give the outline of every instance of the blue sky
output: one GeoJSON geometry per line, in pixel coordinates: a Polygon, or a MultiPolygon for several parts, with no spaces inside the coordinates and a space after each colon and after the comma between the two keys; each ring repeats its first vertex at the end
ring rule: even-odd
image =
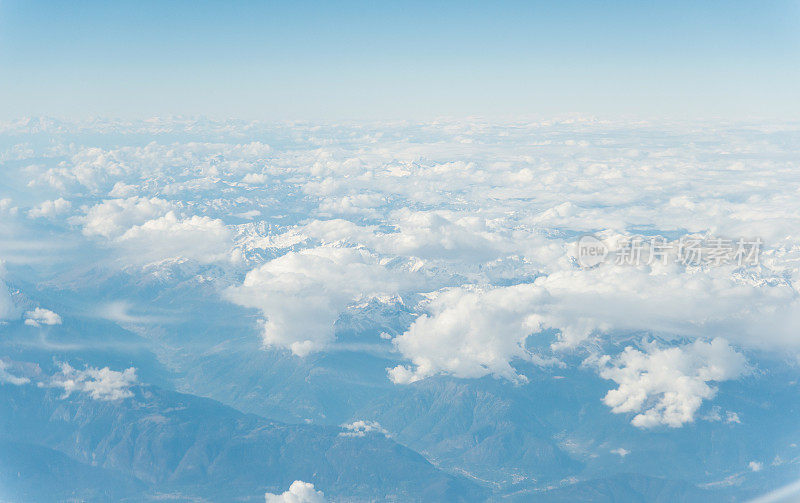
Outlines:
{"type": "Polygon", "coordinates": [[[795,118],[800,112],[800,1],[706,2],[333,2],[36,2],[2,0],[0,12],[0,119],[31,115],[138,117],[173,114],[270,119],[424,119],[443,115],[501,117],[586,113],[602,116],[750,117],[795,118]]]}

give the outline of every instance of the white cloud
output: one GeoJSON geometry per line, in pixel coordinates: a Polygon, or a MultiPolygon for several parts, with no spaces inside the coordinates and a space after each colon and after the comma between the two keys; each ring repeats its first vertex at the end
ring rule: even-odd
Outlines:
{"type": "Polygon", "coordinates": [[[242,179],[243,183],[255,185],[261,185],[266,184],[269,178],[267,174],[261,173],[247,173],[242,179]]]}
{"type": "Polygon", "coordinates": [[[622,448],[618,448],[610,451],[611,453],[616,454],[623,458],[630,454],[630,451],[626,449],[622,448]]]}
{"type": "Polygon", "coordinates": [[[31,218],[53,218],[67,212],[71,209],[71,203],[63,198],[57,198],[59,199],[45,201],[38,206],[28,211],[28,216],[31,218]]]}
{"type": "Polygon", "coordinates": [[[364,437],[370,433],[378,433],[386,436],[388,433],[378,422],[366,420],[360,420],[341,425],[343,431],[338,435],[342,437],[364,437]]]}
{"type": "Polygon", "coordinates": [[[297,480],[293,482],[288,490],[281,494],[265,493],[265,503],[324,503],[327,501],[324,496],[323,492],[315,490],[314,484],[297,480]]]}
{"type": "Polygon", "coordinates": [[[83,370],[75,369],[66,363],[60,363],[61,370],[50,378],[49,386],[64,389],[64,398],[75,392],[87,393],[92,399],[105,401],[118,400],[134,396],[129,388],[137,383],[136,369],[132,367],[120,372],[111,370],[107,367],[100,369],[92,367],[88,367],[83,370]]]}
{"type": "Polygon", "coordinates": [[[99,190],[101,186],[107,185],[110,181],[126,175],[131,169],[122,157],[119,152],[111,151],[95,147],[87,147],[73,153],[68,161],[61,163],[56,167],[50,169],[39,178],[55,188],[61,188],[78,185],[88,188],[94,192],[99,190]]]}
{"type": "Polygon", "coordinates": [[[640,331],[693,338],[723,336],[741,345],[753,347],[798,346],[797,338],[793,336],[800,327],[800,303],[794,289],[786,282],[771,282],[733,275],[725,268],[691,271],[675,265],[657,266],[646,268],[606,266],[588,270],[572,269],[556,271],[528,283],[506,287],[469,288],[463,287],[440,292],[425,308],[427,312],[415,321],[407,332],[395,339],[396,347],[414,366],[396,366],[389,375],[397,383],[410,382],[442,372],[461,377],[478,377],[489,374],[515,381],[525,380],[509,364],[515,359],[533,359],[524,348],[527,337],[543,329],[557,329],[560,338],[553,346],[557,351],[573,348],[593,338],[640,331]]]}
{"type": "Polygon", "coordinates": [[[14,207],[12,199],[8,198],[0,198],[0,213],[6,213],[13,216],[17,214],[19,208],[15,206],[14,207]]]}
{"type": "Polygon", "coordinates": [[[350,248],[319,247],[286,254],[248,272],[242,285],[229,289],[226,294],[230,300],[245,307],[259,308],[265,317],[263,339],[265,346],[291,349],[294,354],[302,356],[322,349],[334,340],[333,326],[341,312],[349,305],[357,300],[395,291],[398,283],[377,260],[374,256],[363,250],[350,248]]]}
{"type": "Polygon", "coordinates": [[[168,317],[151,314],[142,314],[143,309],[136,309],[136,306],[129,302],[124,300],[119,300],[100,304],[95,307],[93,314],[100,318],[110,320],[122,324],[144,325],[149,324],[164,323],[172,320],[168,317]]]}
{"type": "Polygon", "coordinates": [[[261,215],[261,212],[258,210],[250,210],[248,211],[234,214],[234,216],[245,219],[252,220],[252,219],[261,215]]]}
{"type": "Polygon", "coordinates": [[[220,220],[198,216],[180,219],[171,211],[164,216],[130,228],[115,241],[128,252],[128,257],[138,262],[151,262],[167,258],[182,257],[206,263],[230,259],[232,247],[232,231],[220,220]]]}
{"type": "Polygon", "coordinates": [[[414,212],[407,209],[393,211],[389,218],[398,228],[398,232],[383,234],[377,246],[379,250],[395,254],[435,259],[460,259],[473,263],[478,263],[498,257],[500,243],[497,237],[488,228],[484,218],[466,215],[448,215],[441,212],[420,211],[414,212]]]}
{"type": "Polygon", "coordinates": [[[724,422],[728,424],[740,424],[741,421],[737,412],[725,411],[724,414],[720,406],[713,406],[701,419],[712,422],[724,422]]]}
{"type": "Polygon", "coordinates": [[[56,313],[50,310],[38,307],[33,310],[25,313],[25,319],[24,323],[29,326],[38,327],[42,325],[57,325],[62,323],[61,317],[56,313]]]}
{"type": "Polygon", "coordinates": [[[71,221],[83,225],[83,233],[88,236],[102,236],[108,238],[114,238],[123,234],[132,227],[143,223],[154,218],[162,216],[172,209],[172,205],[166,200],[155,198],[130,197],[126,199],[108,199],[88,209],[84,217],[74,217],[71,221]]]}
{"type": "Polygon", "coordinates": [[[360,193],[358,194],[346,195],[335,197],[325,197],[320,200],[317,210],[318,213],[323,214],[343,215],[344,214],[363,214],[370,213],[374,215],[376,213],[370,210],[379,206],[385,202],[385,196],[378,193],[360,193]]]}
{"type": "Polygon", "coordinates": [[[120,181],[121,182],[116,182],[108,194],[109,196],[117,198],[122,198],[135,196],[135,195],[139,189],[137,186],[125,183],[120,181]]]}
{"type": "Polygon", "coordinates": [[[165,200],[157,198],[130,197],[126,199],[108,199],[87,209],[85,215],[71,218],[70,223],[83,225],[83,235],[106,237],[110,245],[123,254],[125,259],[139,264],[181,257],[208,263],[231,258],[233,232],[220,220],[204,216],[179,217],[174,211],[175,205],[165,200]]]}
{"type": "Polygon", "coordinates": [[[751,461],[750,463],[749,461],[748,467],[751,471],[756,472],[760,472],[763,468],[763,463],[755,461],[751,461]]]}
{"type": "Polygon", "coordinates": [[[395,338],[394,343],[398,350],[413,362],[413,367],[399,366],[389,370],[389,375],[394,383],[410,383],[441,372],[446,372],[457,377],[474,378],[490,374],[517,382],[526,381],[525,377],[517,373],[510,363],[513,359],[533,360],[534,356],[525,349],[525,341],[530,334],[541,327],[541,319],[531,308],[542,301],[542,291],[523,284],[511,287],[491,289],[485,291],[457,288],[444,291],[435,296],[426,307],[429,314],[422,314],[405,333],[395,338]]]}
{"type": "Polygon", "coordinates": [[[627,330],[632,331],[644,330],[693,337],[713,335],[725,336],[744,344],[763,345],[782,337],[789,340],[800,318],[800,305],[792,288],[784,283],[772,284],[732,275],[730,270],[725,268],[691,271],[673,264],[648,268],[606,266],[590,270],[570,270],[558,271],[536,280],[535,286],[547,291],[548,304],[541,308],[549,326],[561,330],[561,346],[575,346],[597,331],[627,330]],[[782,321],[783,325],[763,338],[765,317],[782,321]]]}
{"type": "MultiPolygon", "coordinates": [[[[394,292],[402,274],[399,262],[423,278],[408,293],[419,294],[448,287],[424,307],[427,313],[394,343],[408,361],[391,372],[396,382],[406,382],[442,372],[461,377],[489,375],[522,381],[511,366],[516,359],[536,359],[525,350],[525,337],[543,327],[559,333],[556,349],[568,349],[600,339],[642,331],[693,338],[721,336],[738,346],[798,351],[800,324],[800,196],[800,184],[787,160],[793,154],[784,137],[797,126],[625,123],[572,118],[568,120],[494,124],[474,120],[408,125],[313,126],[296,124],[283,130],[293,147],[276,149],[248,140],[274,128],[263,124],[182,120],[74,123],[40,121],[28,126],[0,126],[28,133],[34,128],[95,134],[124,131],[140,134],[193,134],[242,139],[240,144],[183,142],[98,148],[64,142],[39,150],[31,144],[19,152],[37,161],[9,174],[60,189],[64,201],[89,201],[82,214],[69,219],[87,236],[105,238],[108,252],[124,263],[185,257],[204,262],[229,259],[233,233],[251,271],[250,285],[232,289],[240,304],[259,308],[267,319],[264,343],[304,353],[329,346],[337,314],[362,295],[394,292]],[[690,232],[764,239],[763,265],[759,268],[698,270],[677,267],[576,269],[565,252],[578,232],[589,231],[610,237],[635,229],[674,235],[690,232]],[[348,257],[319,260],[302,256],[324,246],[360,246],[378,280],[343,278],[351,267],[348,257]],[[234,215],[255,221],[226,229],[219,215],[234,215]],[[309,216],[339,216],[343,219],[296,221],[309,216]],[[291,285],[291,277],[308,286],[291,285]],[[257,272],[267,260],[262,279],[257,272]]],[[[0,315],[11,308],[10,297],[1,292],[0,315]]],[[[32,194],[19,194],[14,201],[40,201],[32,194]]],[[[0,201],[0,209],[12,210],[12,201],[0,201]]]]}
{"type": "Polygon", "coordinates": [[[731,424],[739,424],[742,422],[741,421],[738,414],[739,413],[727,411],[729,412],[726,412],[725,422],[731,424]]]}
{"type": "Polygon", "coordinates": [[[0,384],[10,384],[19,386],[30,382],[29,378],[16,376],[7,371],[10,367],[8,363],[0,359],[0,384]]]}
{"type": "Polygon", "coordinates": [[[608,392],[602,401],[616,413],[636,413],[630,424],[642,428],[651,428],[663,425],[675,428],[692,421],[703,400],[709,400],[716,395],[717,390],[713,383],[737,378],[747,371],[746,359],[724,340],[718,338],[709,342],[697,341],[680,347],[658,348],[653,342],[647,345],[644,352],[628,346],[619,356],[613,358],[607,355],[590,357],[585,363],[589,366],[596,366],[600,376],[618,383],[619,387],[608,392]]]}

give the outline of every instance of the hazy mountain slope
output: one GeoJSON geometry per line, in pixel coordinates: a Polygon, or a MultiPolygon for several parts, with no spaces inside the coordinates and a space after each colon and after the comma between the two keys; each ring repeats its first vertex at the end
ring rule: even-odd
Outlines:
{"type": "Polygon", "coordinates": [[[77,501],[116,501],[139,494],[147,487],[144,483],[121,473],[79,462],[58,451],[37,445],[10,441],[0,441],[0,501],[48,502],[72,500],[77,501]]]}
{"type": "Polygon", "coordinates": [[[312,481],[327,494],[359,500],[385,496],[403,501],[481,499],[484,490],[471,483],[440,472],[416,453],[379,434],[368,434],[362,437],[341,436],[338,428],[287,425],[240,413],[213,401],[151,387],[137,387],[133,398],[112,402],[95,401],[76,395],[64,399],[55,391],[24,387],[1,386],[0,391],[5,405],[1,419],[2,437],[51,447],[80,462],[134,476],[159,492],[171,492],[223,500],[238,498],[259,500],[266,490],[284,488],[297,479],[312,481]]]}
{"type": "Polygon", "coordinates": [[[535,501],[545,503],[568,503],[577,501],[591,503],[612,503],[616,502],[637,503],[666,503],[681,502],[686,503],[716,501],[731,501],[730,498],[705,491],[685,482],[628,474],[619,474],[609,478],[591,480],[575,484],[564,488],[552,490],[541,494],[519,494],[512,498],[513,501],[535,501]]]}

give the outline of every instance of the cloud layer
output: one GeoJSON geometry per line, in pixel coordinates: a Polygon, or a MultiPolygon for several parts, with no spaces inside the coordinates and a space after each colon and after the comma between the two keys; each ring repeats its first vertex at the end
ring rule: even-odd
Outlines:
{"type": "MultiPolygon", "coordinates": [[[[714,381],[736,379],[740,350],[758,349],[797,358],[800,326],[800,186],[793,124],[755,124],[614,122],[578,118],[500,123],[472,120],[425,123],[293,125],[183,120],[73,123],[41,121],[0,124],[9,145],[0,155],[9,165],[5,181],[14,190],[1,195],[0,256],[19,264],[52,263],[57,245],[72,250],[71,264],[90,259],[92,265],[165,279],[179,263],[182,277],[212,285],[219,300],[250,308],[261,323],[260,336],[267,351],[290,351],[297,357],[337,349],[336,323],[344,315],[371,318],[370,304],[388,299],[368,346],[392,352],[387,377],[400,386],[441,374],[467,379],[490,376],[523,385],[532,366],[564,365],[571,354],[594,354],[600,376],[619,385],[605,400],[614,411],[632,413],[637,426],[680,425],[697,416],[698,404],[714,397],[714,381]],[[587,232],[611,246],[624,236],[757,238],[764,242],[759,265],[697,266],[669,263],[628,266],[606,263],[594,268],[581,268],[573,252],[576,241],[587,232]],[[624,347],[631,338],[656,337],[665,347],[602,355],[596,348],[624,347]],[[679,391],[653,382],[656,362],[667,367],[664,375],[687,384],[679,391]],[[51,139],[46,147],[18,140],[42,134],[51,139]],[[727,369],[717,377],[707,375],[706,360],[727,369]],[[670,339],[689,343],[669,349],[670,339]]],[[[31,303],[24,304],[29,324],[57,323],[58,316],[31,303]]],[[[18,311],[4,285],[0,285],[0,318],[12,323],[18,311]]],[[[77,390],[87,382],[128,382],[115,374],[83,378],[72,371],[77,390]]]]}

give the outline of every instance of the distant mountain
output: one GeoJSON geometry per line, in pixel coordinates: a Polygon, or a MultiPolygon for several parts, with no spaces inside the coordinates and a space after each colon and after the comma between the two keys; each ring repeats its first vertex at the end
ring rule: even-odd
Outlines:
{"type": "Polygon", "coordinates": [[[102,468],[79,462],[61,452],[34,444],[2,440],[0,444],[0,501],[15,502],[92,501],[118,501],[141,494],[148,486],[135,478],[116,471],[102,468]]]}
{"type": "Polygon", "coordinates": [[[340,428],[281,424],[236,411],[213,401],[152,387],[136,387],[133,398],[112,402],[96,401],[77,395],[62,399],[57,391],[25,386],[0,386],[3,406],[0,418],[0,439],[7,445],[12,441],[36,445],[25,457],[2,457],[2,472],[6,478],[23,469],[26,484],[8,485],[11,500],[24,500],[26,494],[57,501],[69,491],[70,484],[62,484],[58,477],[74,478],[77,487],[96,488],[78,495],[83,500],[107,501],[110,494],[132,494],[142,499],[172,496],[204,498],[215,501],[262,500],[265,491],[281,492],[296,479],[311,481],[328,495],[354,501],[381,500],[412,501],[461,501],[482,500],[487,495],[483,488],[467,480],[441,472],[416,453],[375,432],[360,437],[342,436],[340,428]],[[45,456],[51,449],[62,454],[40,464],[31,459],[45,456]],[[29,483],[41,479],[35,494],[29,483]],[[110,478],[107,473],[121,474],[110,478]]]}
{"type": "Polygon", "coordinates": [[[390,431],[395,432],[398,440],[452,470],[464,473],[505,486],[540,484],[581,472],[583,464],[569,455],[559,444],[556,435],[558,429],[542,419],[547,419],[531,400],[528,389],[517,389],[490,377],[469,382],[446,378],[430,378],[408,386],[401,386],[394,393],[368,405],[357,415],[376,420],[390,431]]]}
{"type": "Polygon", "coordinates": [[[522,493],[510,496],[509,500],[517,502],[534,501],[545,503],[570,503],[574,502],[595,503],[612,503],[616,502],[637,503],[671,503],[675,502],[690,503],[696,503],[712,501],[734,501],[728,498],[722,499],[718,495],[698,488],[685,482],[631,474],[620,474],[610,477],[582,482],[538,494],[522,493]]]}

